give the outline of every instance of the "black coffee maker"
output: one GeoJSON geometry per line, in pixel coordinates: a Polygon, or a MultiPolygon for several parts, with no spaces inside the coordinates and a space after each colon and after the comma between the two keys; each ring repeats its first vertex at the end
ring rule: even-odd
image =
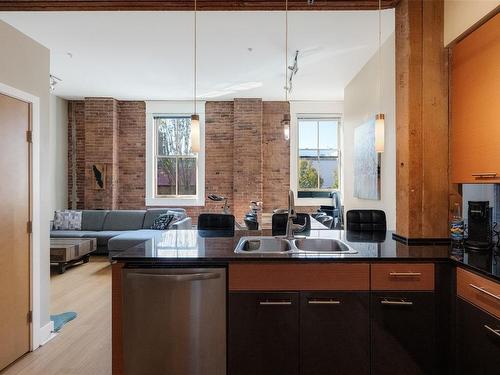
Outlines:
{"type": "Polygon", "coordinates": [[[468,225],[467,229],[468,235],[464,243],[465,248],[472,250],[487,250],[491,249],[493,245],[492,240],[492,213],[488,201],[468,201],[468,225]]]}

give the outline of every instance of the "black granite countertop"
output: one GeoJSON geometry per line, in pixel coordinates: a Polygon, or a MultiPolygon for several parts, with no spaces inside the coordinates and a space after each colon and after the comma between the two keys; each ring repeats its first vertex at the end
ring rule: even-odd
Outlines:
{"type": "Polygon", "coordinates": [[[393,239],[393,232],[367,234],[335,230],[311,230],[307,236],[317,238],[332,238],[342,240],[358,252],[354,254],[320,254],[316,253],[286,254],[238,254],[234,252],[240,238],[250,236],[271,236],[271,230],[253,231],[240,230],[232,232],[220,231],[173,230],[169,231],[159,231],[156,237],[114,256],[113,260],[125,263],[174,264],[193,264],[197,265],[224,264],[229,262],[260,261],[298,261],[303,262],[374,261],[379,260],[388,261],[395,260],[414,261],[450,261],[500,281],[500,253],[497,248],[483,252],[476,252],[468,251],[462,248],[453,248],[448,245],[431,244],[427,245],[407,245],[393,239]]]}

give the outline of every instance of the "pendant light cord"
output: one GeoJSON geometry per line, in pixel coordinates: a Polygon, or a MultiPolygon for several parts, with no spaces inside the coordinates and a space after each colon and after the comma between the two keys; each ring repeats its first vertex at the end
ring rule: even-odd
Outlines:
{"type": "Polygon", "coordinates": [[[197,104],[196,105],[197,95],[197,43],[197,0],[194,0],[194,95],[193,100],[194,110],[193,114],[196,114],[197,104]]]}
{"type": "Polygon", "coordinates": [[[379,0],[378,19],[378,73],[378,100],[379,113],[382,113],[382,80],[381,75],[382,77],[381,48],[381,32],[382,34],[381,27],[382,29],[381,22],[381,0],[379,0]]]}
{"type": "Polygon", "coordinates": [[[285,100],[287,103],[288,99],[288,67],[287,63],[288,49],[288,0],[285,0],[285,83],[284,87],[285,91],[285,100]]]}

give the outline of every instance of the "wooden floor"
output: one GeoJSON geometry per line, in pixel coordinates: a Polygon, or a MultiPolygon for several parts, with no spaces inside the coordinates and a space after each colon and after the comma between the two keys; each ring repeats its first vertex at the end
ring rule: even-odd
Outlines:
{"type": "Polygon", "coordinates": [[[106,257],[92,257],[89,263],[70,268],[62,275],[53,272],[51,279],[51,314],[72,311],[77,312],[78,317],[64,326],[58,335],[42,347],[35,351],[26,355],[0,373],[0,375],[10,375],[14,374],[31,375],[111,375],[111,267],[106,257]]]}

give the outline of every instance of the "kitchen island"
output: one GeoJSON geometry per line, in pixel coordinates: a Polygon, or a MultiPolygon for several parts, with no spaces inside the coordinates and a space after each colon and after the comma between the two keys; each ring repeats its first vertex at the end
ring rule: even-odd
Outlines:
{"type": "MultiPolygon", "coordinates": [[[[477,320],[496,332],[500,315],[497,299],[479,291],[469,291],[463,279],[471,276],[479,286],[494,296],[500,294],[499,275],[492,271],[496,266],[479,268],[458,258],[450,258],[450,246],[442,243],[410,246],[394,240],[390,232],[357,233],[329,230],[311,230],[308,236],[312,238],[329,238],[341,240],[356,253],[329,254],[312,252],[287,254],[234,253],[240,238],[247,236],[270,236],[270,230],[225,232],[209,231],[162,231],[153,239],[130,249],[115,257],[113,267],[113,374],[129,374],[123,364],[131,359],[122,352],[127,335],[124,331],[123,315],[126,302],[123,275],[132,272],[146,274],[153,280],[146,289],[156,290],[158,273],[184,270],[197,277],[213,277],[214,272],[222,272],[225,284],[225,297],[215,303],[225,319],[226,341],[216,346],[227,355],[222,366],[213,374],[327,374],[334,368],[336,374],[452,374],[461,372],[455,369],[462,359],[455,356],[455,350],[464,347],[458,339],[456,348],[452,338],[457,331],[465,341],[471,330],[463,331],[455,326],[452,316],[477,313],[469,308],[482,308],[477,320]],[[458,279],[459,289],[455,284],[456,274],[458,279]]],[[[478,351],[475,366],[497,366],[500,351],[485,330],[482,344],[487,350],[478,351]]],[[[213,353],[215,346],[196,348],[200,354],[195,359],[187,357],[185,369],[205,354],[213,353]]],[[[145,316],[142,327],[151,326],[159,332],[166,327],[162,322],[155,322],[145,316]]],[[[188,368],[188,374],[201,374],[204,370],[188,368]]],[[[158,299],[164,296],[158,287],[158,299]]],[[[192,333],[194,328],[187,326],[186,330],[192,333]]],[[[168,303],[176,304],[174,298],[168,303]]]]}

